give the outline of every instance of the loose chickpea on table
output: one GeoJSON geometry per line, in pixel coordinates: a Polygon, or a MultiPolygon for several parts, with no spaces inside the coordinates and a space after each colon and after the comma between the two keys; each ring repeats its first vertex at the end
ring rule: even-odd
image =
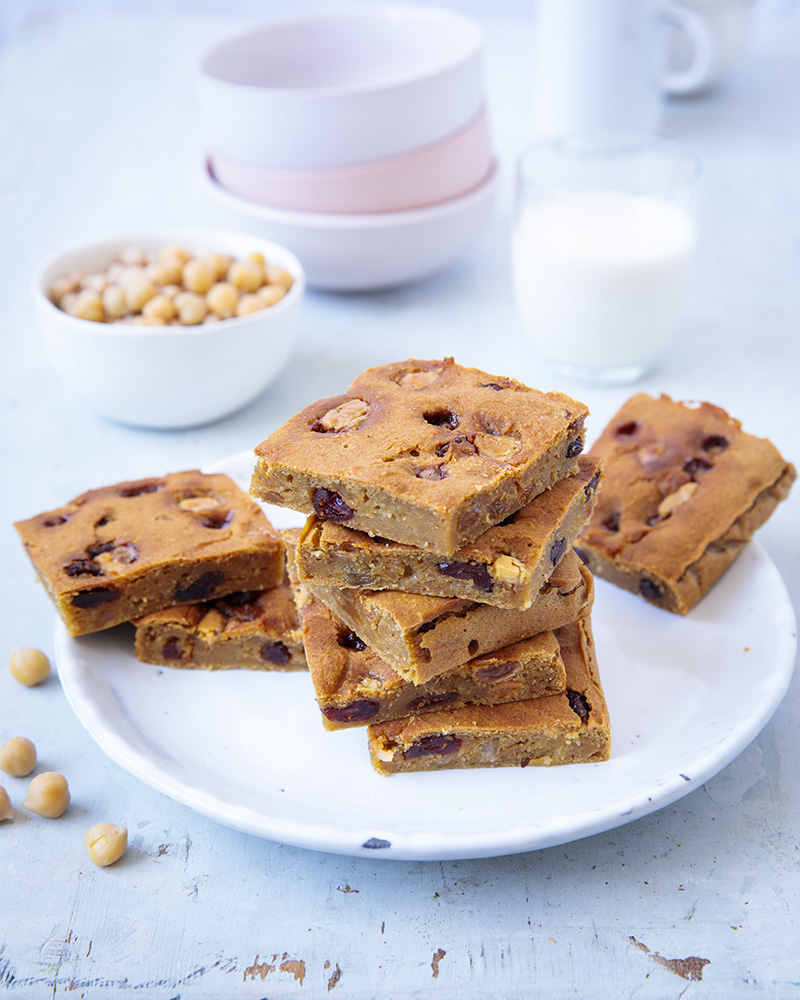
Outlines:
{"type": "Polygon", "coordinates": [[[13,737],[0,746],[0,769],[11,776],[18,777],[26,776],[32,772],[36,765],[37,757],[35,746],[31,741],[24,737],[13,737]]]}
{"type": "Polygon", "coordinates": [[[113,864],[121,858],[127,850],[128,832],[126,827],[106,822],[93,825],[86,833],[84,839],[90,860],[95,864],[101,867],[106,867],[113,864]]]}
{"type": "Polygon", "coordinates": [[[27,795],[22,806],[27,810],[47,818],[58,818],[64,813],[70,802],[70,795],[67,782],[63,775],[56,772],[43,772],[32,779],[28,787],[27,795]]]}
{"type": "Polygon", "coordinates": [[[120,323],[145,326],[194,326],[247,315],[272,306],[286,295],[295,280],[285,269],[269,264],[260,253],[252,253],[245,261],[214,252],[192,255],[183,247],[168,246],[156,253],[133,247],[120,252],[104,273],[72,274],[64,275],[53,281],[49,291],[50,300],[64,311],[80,319],[104,323],[120,323]]]}
{"type": "Polygon", "coordinates": [[[29,687],[35,686],[46,680],[50,673],[50,662],[46,655],[38,649],[32,648],[21,648],[13,651],[10,658],[9,667],[12,677],[20,683],[29,687]]]}

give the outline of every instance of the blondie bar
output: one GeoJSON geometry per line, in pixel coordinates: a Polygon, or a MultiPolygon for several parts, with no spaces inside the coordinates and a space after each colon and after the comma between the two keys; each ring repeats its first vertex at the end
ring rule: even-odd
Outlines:
{"type": "Polygon", "coordinates": [[[407,680],[415,684],[422,684],[475,658],[541,632],[552,630],[589,614],[594,594],[592,577],[573,551],[569,549],[528,610],[504,609],[464,599],[435,597],[392,591],[369,591],[315,586],[310,590],[367,645],[407,680]]]}
{"type": "Polygon", "coordinates": [[[566,692],[548,697],[493,706],[470,706],[450,711],[439,711],[369,726],[369,750],[373,767],[381,774],[462,768],[543,766],[608,760],[610,753],[610,724],[597,669],[589,617],[555,631],[566,668],[566,692]]]}
{"type": "Polygon", "coordinates": [[[135,654],[143,662],[176,667],[214,669],[239,668],[270,670],[293,670],[307,667],[300,624],[291,587],[287,579],[283,584],[265,591],[235,593],[213,601],[169,608],[154,612],[134,621],[136,628],[135,654]]]}
{"type": "Polygon", "coordinates": [[[743,432],[739,421],[708,402],[692,404],[678,402],[663,394],[657,399],[643,393],[629,399],[606,427],[590,452],[603,459],[606,481],[591,519],[576,543],[576,550],[595,574],[672,612],[685,614],[704,596],[789,491],[797,473],[770,441],[743,432]]]}
{"type": "Polygon", "coordinates": [[[257,504],[226,475],[206,475],[194,470],[103,487],[84,493],[62,507],[15,524],[39,576],[71,635],[82,635],[140,617],[149,612],[174,605],[194,603],[238,591],[264,589],[280,584],[285,573],[283,541],[257,504]]]}
{"type": "Polygon", "coordinates": [[[565,690],[565,673],[558,642],[552,632],[547,632],[475,658],[457,669],[438,676],[420,685],[414,685],[403,678],[365,644],[358,636],[319,601],[302,589],[298,602],[308,663],[324,725],[329,730],[393,719],[443,708],[457,708],[467,704],[493,704],[539,697],[565,690]]]}
{"type": "Polygon", "coordinates": [[[558,481],[578,471],[577,457],[583,448],[586,406],[565,395],[535,391],[516,381],[460,366],[450,358],[436,361],[410,360],[367,370],[356,378],[346,394],[314,403],[291,418],[257,448],[251,493],[265,502],[284,506],[376,536],[451,556],[494,524],[500,523],[558,481]]]}
{"type": "Polygon", "coordinates": [[[373,538],[363,532],[312,515],[306,523],[297,548],[297,565],[300,581],[312,585],[405,591],[434,596],[459,597],[505,608],[528,608],[591,514],[601,477],[600,460],[580,455],[578,473],[552,486],[516,513],[458,550],[452,558],[445,560],[430,551],[395,542],[373,538]]]}

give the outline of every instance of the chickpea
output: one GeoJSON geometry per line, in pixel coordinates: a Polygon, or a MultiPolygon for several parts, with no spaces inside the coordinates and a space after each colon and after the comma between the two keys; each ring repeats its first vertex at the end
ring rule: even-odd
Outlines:
{"type": "Polygon", "coordinates": [[[215,275],[210,265],[197,257],[186,262],[182,273],[184,287],[190,291],[200,294],[206,294],[214,283],[215,275]]]}
{"type": "Polygon", "coordinates": [[[80,287],[81,279],[81,274],[75,271],[54,280],[49,291],[49,297],[54,303],[58,304],[65,295],[75,292],[80,287]]]}
{"type": "Polygon", "coordinates": [[[149,318],[159,318],[167,321],[173,318],[176,314],[176,308],[171,299],[162,293],[157,294],[145,304],[142,310],[142,316],[149,318]]]}
{"type": "Polygon", "coordinates": [[[98,322],[102,322],[104,318],[103,304],[100,296],[97,291],[89,289],[83,289],[78,293],[71,312],[75,317],[86,320],[98,322]]]}
{"type": "Polygon", "coordinates": [[[175,297],[174,303],[178,311],[178,319],[182,325],[195,325],[201,323],[207,312],[207,306],[204,298],[198,294],[190,291],[181,293],[175,297]]]}
{"type": "Polygon", "coordinates": [[[25,809],[47,818],[56,818],[62,815],[70,803],[70,796],[66,779],[60,774],[56,772],[43,772],[32,779],[28,787],[28,792],[23,804],[25,809]]]}
{"type": "Polygon", "coordinates": [[[131,247],[122,251],[119,255],[119,259],[125,264],[140,267],[142,267],[149,262],[149,255],[146,250],[140,247],[131,247]]]}
{"type": "Polygon", "coordinates": [[[233,260],[230,256],[216,253],[209,253],[201,255],[200,259],[206,263],[211,269],[214,275],[216,281],[223,279],[227,274],[229,268],[233,260]]]}
{"type": "Polygon", "coordinates": [[[65,294],[58,303],[59,308],[71,315],[75,315],[75,307],[78,297],[78,292],[70,292],[65,294]]]}
{"type": "Polygon", "coordinates": [[[34,648],[23,648],[12,651],[9,666],[12,677],[20,683],[29,687],[35,686],[46,680],[50,673],[50,662],[44,653],[34,648]]]}
{"type": "Polygon", "coordinates": [[[108,266],[107,275],[111,282],[119,282],[124,276],[127,273],[128,269],[121,261],[115,260],[108,266]]]}
{"type": "Polygon", "coordinates": [[[123,291],[120,287],[114,284],[110,284],[104,290],[102,294],[102,303],[105,315],[111,319],[117,319],[128,314],[128,309],[123,291]]]}
{"type": "Polygon", "coordinates": [[[208,252],[194,256],[183,247],[172,245],[152,253],[140,247],[130,247],[121,251],[104,272],[69,273],[54,280],[48,293],[54,304],[71,315],[91,321],[145,326],[160,325],[194,325],[251,313],[257,310],[256,300],[245,296],[259,295],[260,308],[275,304],[292,285],[294,280],[285,269],[267,264],[262,253],[255,251],[241,261],[228,254],[208,252]]]}
{"type": "Polygon", "coordinates": [[[141,277],[143,274],[143,269],[140,267],[134,267],[119,263],[115,266],[120,268],[112,280],[121,287],[123,288],[128,281],[132,279],[141,277]]]}
{"type": "Polygon", "coordinates": [[[235,287],[231,282],[223,281],[213,285],[206,295],[206,301],[210,310],[219,317],[225,319],[232,317],[235,313],[239,297],[235,287]]]}
{"type": "Polygon", "coordinates": [[[129,273],[123,280],[123,289],[126,303],[132,312],[139,312],[143,307],[156,293],[153,283],[142,271],[129,273]]]}
{"type": "Polygon", "coordinates": [[[182,280],[184,262],[178,257],[166,258],[162,255],[156,265],[154,266],[157,282],[162,285],[178,285],[182,280]]]}
{"type": "Polygon", "coordinates": [[[161,278],[161,266],[156,262],[147,265],[141,269],[143,274],[151,281],[156,288],[162,283],[161,278]]]}
{"type": "Polygon", "coordinates": [[[168,322],[159,316],[151,316],[140,314],[131,318],[131,324],[141,326],[162,326],[168,322]]]}
{"type": "Polygon", "coordinates": [[[120,826],[109,823],[98,823],[91,827],[86,833],[84,838],[90,860],[96,865],[103,867],[109,866],[119,860],[124,854],[127,848],[128,832],[126,826],[120,826]]]}
{"type": "Polygon", "coordinates": [[[273,305],[287,294],[287,288],[280,284],[271,284],[263,286],[257,293],[257,297],[261,300],[263,308],[273,305]]]}
{"type": "Polygon", "coordinates": [[[163,261],[174,259],[179,260],[182,264],[187,262],[192,255],[184,248],[177,245],[169,245],[160,250],[159,259],[163,261]]]}
{"type": "Polygon", "coordinates": [[[262,268],[251,262],[234,261],[228,271],[228,280],[239,290],[245,292],[253,292],[260,288],[263,283],[262,268]]]}
{"type": "Polygon", "coordinates": [[[265,269],[265,277],[268,284],[276,284],[284,286],[288,290],[293,285],[294,280],[291,274],[284,269],[276,266],[267,266],[265,269]]]}
{"type": "Polygon", "coordinates": [[[98,273],[92,273],[82,276],[80,284],[81,289],[87,289],[102,294],[103,290],[108,286],[109,280],[106,274],[98,273]]]}
{"type": "Polygon", "coordinates": [[[13,737],[0,747],[0,768],[6,773],[15,777],[21,777],[29,775],[36,765],[37,757],[35,746],[31,741],[24,737],[13,737]]]}
{"type": "Polygon", "coordinates": [[[263,309],[265,305],[258,294],[246,294],[242,296],[237,305],[236,312],[236,316],[244,316],[254,313],[263,309]]]}
{"type": "Polygon", "coordinates": [[[0,821],[8,820],[13,817],[13,809],[8,795],[5,789],[0,785],[0,821]]]}
{"type": "Polygon", "coordinates": [[[207,313],[202,322],[203,326],[204,325],[212,324],[221,322],[221,318],[212,312],[207,313]]]}

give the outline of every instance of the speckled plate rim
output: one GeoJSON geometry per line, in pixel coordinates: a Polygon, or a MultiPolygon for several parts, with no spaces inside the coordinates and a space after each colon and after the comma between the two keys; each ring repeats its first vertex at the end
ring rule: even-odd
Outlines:
{"type": "MultiPolygon", "coordinates": [[[[80,721],[105,754],[145,784],[221,823],[247,833],[295,846],[340,854],[398,860],[444,860],[500,856],[558,845],[618,827],[673,803],[719,772],[756,737],[781,702],[791,679],[797,651],[796,616],[779,571],[759,544],[751,541],[712,592],[687,617],[674,616],[598,580],[593,622],[600,669],[612,722],[612,755],[606,763],[549,768],[490,769],[379,777],[369,765],[363,730],[329,733],[320,725],[308,675],[239,671],[178,671],[138,663],[133,654],[131,629],[126,626],[74,640],[56,622],[55,657],[66,698],[80,721]],[[231,765],[249,755],[244,768],[231,765]]],[[[225,471],[246,487],[253,460],[248,452],[217,464],[212,471],[225,471]]],[[[298,514],[268,507],[268,514],[278,528],[297,523],[298,514]]]]}

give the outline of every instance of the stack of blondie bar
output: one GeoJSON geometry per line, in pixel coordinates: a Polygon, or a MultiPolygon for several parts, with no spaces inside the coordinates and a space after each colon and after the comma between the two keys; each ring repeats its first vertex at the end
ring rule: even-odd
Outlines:
{"type": "Polygon", "coordinates": [[[586,406],[562,394],[543,392],[445,360],[410,360],[362,372],[344,395],[315,402],[293,417],[257,448],[251,493],[263,502],[289,507],[309,515],[304,528],[292,539],[305,651],[323,721],[328,729],[368,725],[371,762],[380,773],[469,767],[542,765],[607,759],[609,751],[609,724],[595,659],[590,620],[593,592],[592,577],[571,547],[591,513],[602,474],[600,460],[582,455],[586,406]]]}
{"type": "Polygon", "coordinates": [[[613,417],[588,454],[583,454],[586,406],[560,393],[546,393],[445,360],[404,362],[364,371],[342,396],[318,401],[294,416],[259,447],[251,491],[256,498],[308,514],[305,526],[279,535],[256,502],[226,476],[187,471],[90,490],[59,508],[16,523],[16,529],[70,635],[79,636],[132,621],[136,627],[135,654],[146,662],[181,667],[310,670],[323,723],[329,729],[368,726],[371,761],[379,772],[599,761],[609,754],[609,725],[591,637],[592,571],[661,608],[684,615],[705,595],[789,492],[797,473],[769,441],[745,433],[738,421],[708,402],[689,404],[637,394],[613,417]]]}

